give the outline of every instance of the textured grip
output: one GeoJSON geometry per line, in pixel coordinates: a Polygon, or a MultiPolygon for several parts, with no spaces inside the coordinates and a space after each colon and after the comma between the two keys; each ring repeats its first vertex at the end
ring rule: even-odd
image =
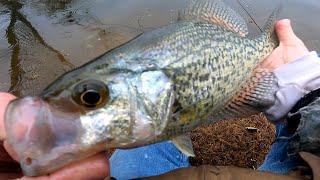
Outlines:
{"type": "Polygon", "coordinates": [[[299,100],[288,115],[288,124],[290,129],[295,132],[293,136],[289,138],[288,145],[289,146],[288,153],[291,154],[295,154],[301,151],[304,151],[312,153],[320,157],[320,89],[311,92],[299,100]]]}

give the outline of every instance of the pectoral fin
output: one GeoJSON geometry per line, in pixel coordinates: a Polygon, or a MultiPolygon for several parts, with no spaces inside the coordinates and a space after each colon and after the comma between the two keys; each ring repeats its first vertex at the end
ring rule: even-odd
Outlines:
{"type": "Polygon", "coordinates": [[[172,143],[174,143],[177,148],[183,153],[187,156],[190,157],[188,156],[194,157],[195,155],[193,149],[192,141],[191,141],[190,137],[190,133],[189,133],[182,135],[174,138],[173,140],[172,138],[172,143]]]}
{"type": "Polygon", "coordinates": [[[235,11],[221,0],[196,0],[195,2],[191,3],[189,7],[180,10],[179,12],[178,21],[185,21],[198,20],[212,23],[217,24],[228,29],[229,30],[234,32],[238,34],[243,37],[247,35],[248,33],[248,28],[246,23],[244,19],[235,11]]]}

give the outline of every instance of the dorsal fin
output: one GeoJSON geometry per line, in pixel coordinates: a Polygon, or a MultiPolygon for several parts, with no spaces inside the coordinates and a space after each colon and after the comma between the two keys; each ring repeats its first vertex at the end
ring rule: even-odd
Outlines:
{"type": "Polygon", "coordinates": [[[191,3],[188,7],[180,10],[179,11],[178,21],[187,21],[196,20],[208,22],[220,25],[238,34],[243,37],[248,34],[248,28],[246,23],[244,19],[235,11],[221,0],[197,0],[191,3]]]}

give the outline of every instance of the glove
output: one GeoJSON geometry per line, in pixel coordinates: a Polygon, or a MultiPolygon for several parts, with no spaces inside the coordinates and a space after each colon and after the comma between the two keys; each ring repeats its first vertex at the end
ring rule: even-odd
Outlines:
{"type": "Polygon", "coordinates": [[[275,103],[268,109],[264,112],[269,120],[275,123],[283,123],[280,121],[284,119],[288,113],[300,98],[307,94],[311,91],[316,89],[320,87],[320,59],[315,51],[313,51],[306,55],[296,60],[282,66],[274,70],[274,74],[278,81],[279,90],[275,93],[275,103]]]}

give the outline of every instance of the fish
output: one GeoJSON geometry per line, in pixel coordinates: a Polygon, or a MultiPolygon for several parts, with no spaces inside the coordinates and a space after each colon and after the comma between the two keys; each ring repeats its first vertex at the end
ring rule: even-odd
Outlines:
{"type": "MultiPolygon", "coordinates": [[[[213,5],[218,1],[199,0],[201,6],[194,4],[194,8],[203,8],[197,12],[209,12],[219,20],[211,22],[210,18],[203,19],[198,15],[193,21],[190,17],[192,6],[180,14],[179,21],[144,33],[130,41],[95,58],[86,64],[64,74],[36,96],[27,96],[11,101],[6,109],[5,118],[5,126],[8,143],[18,156],[24,175],[29,176],[38,176],[51,173],[67,165],[98,153],[110,148],[121,148],[125,149],[138,147],[164,141],[171,141],[184,153],[189,156],[194,155],[190,138],[188,134],[191,130],[201,125],[215,122],[222,119],[241,116],[247,116],[260,111],[274,101],[273,94],[276,88],[276,80],[272,73],[264,70],[255,70],[259,63],[269,55],[279,43],[273,27],[278,14],[279,8],[274,10],[261,34],[254,38],[248,37],[244,31],[232,29],[237,25],[226,26],[225,23],[234,23],[242,21],[240,17],[228,14],[229,7],[222,13],[207,5],[213,5]]],[[[242,23],[238,23],[242,28],[247,26],[242,23]]]]}

